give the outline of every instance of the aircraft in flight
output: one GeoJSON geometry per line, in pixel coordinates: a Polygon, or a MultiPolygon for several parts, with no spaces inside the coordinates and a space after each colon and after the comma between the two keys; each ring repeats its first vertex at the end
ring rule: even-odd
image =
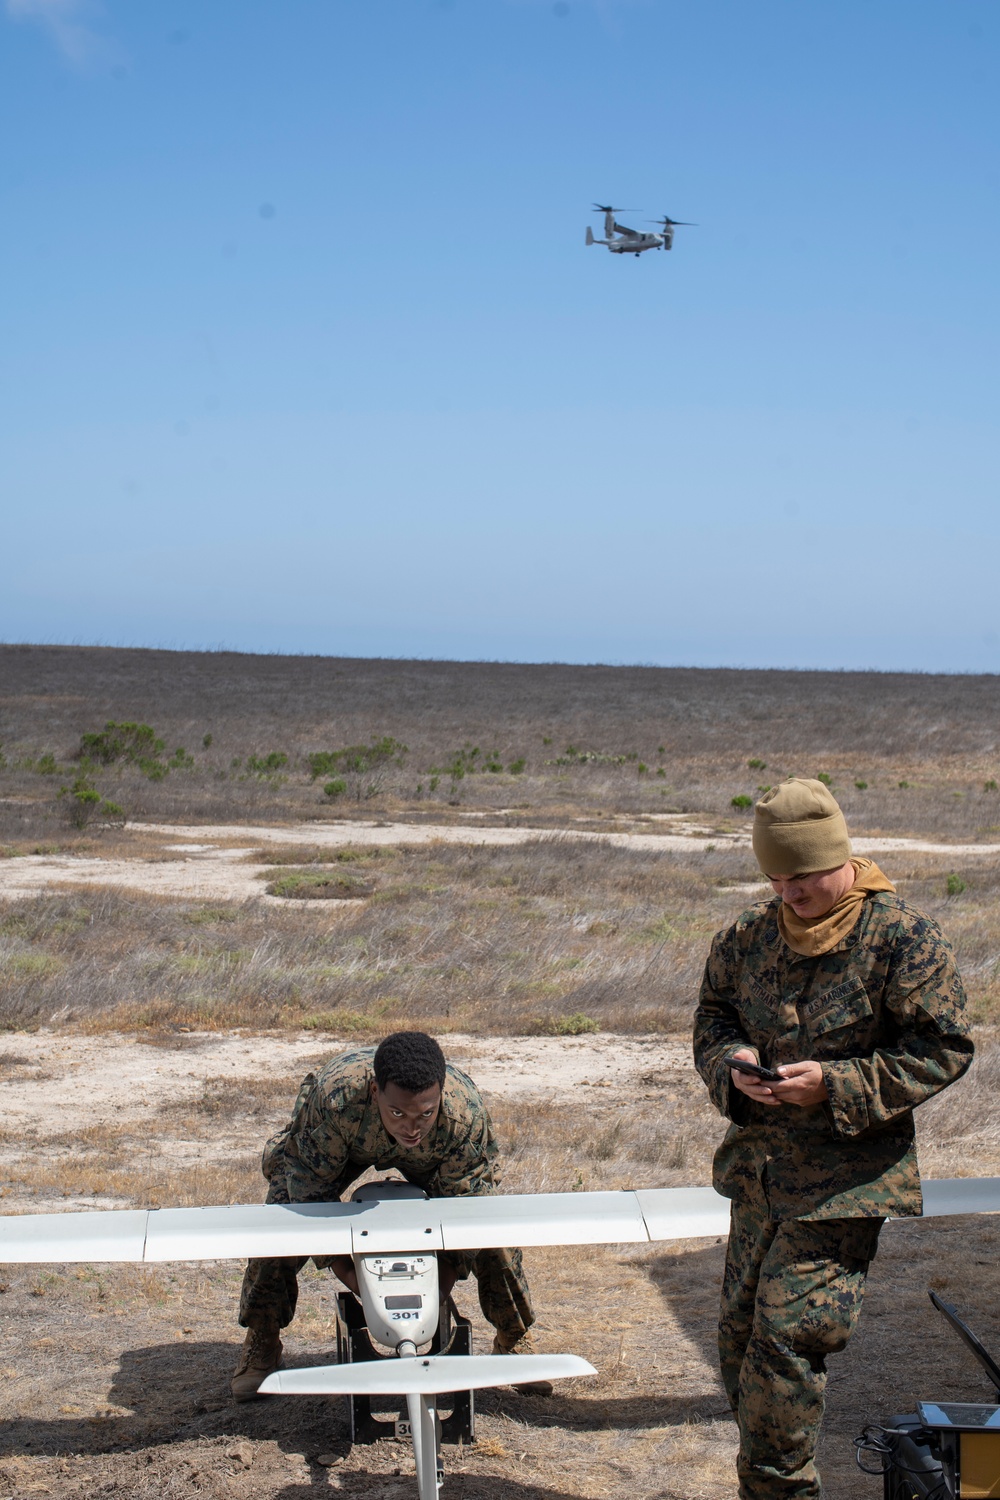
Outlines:
{"type": "Polygon", "coordinates": [[[671,250],[676,227],[698,227],[683,221],[675,221],[666,215],[652,222],[662,226],[661,232],[647,232],[634,230],[616,222],[615,214],[624,211],[607,205],[594,204],[595,211],[605,213],[605,239],[596,239],[590,226],[586,229],[586,242],[588,246],[596,244],[606,245],[610,252],[617,254],[633,254],[637,256],[648,250],[658,249],[671,250]]]}

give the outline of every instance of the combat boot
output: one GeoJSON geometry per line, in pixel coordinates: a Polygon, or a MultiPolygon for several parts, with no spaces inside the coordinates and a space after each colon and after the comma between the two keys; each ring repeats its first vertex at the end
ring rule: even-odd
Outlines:
{"type": "MultiPolygon", "coordinates": [[[[503,1348],[499,1335],[495,1335],[491,1352],[496,1355],[530,1355],[537,1352],[533,1335],[529,1329],[509,1348],[503,1348]]],[[[553,1387],[550,1380],[535,1380],[521,1383],[511,1382],[513,1389],[522,1394],[548,1397],[553,1394],[553,1387]]]]}
{"type": "Polygon", "coordinates": [[[231,1381],[232,1395],[237,1402],[249,1401],[257,1396],[259,1387],[268,1375],[280,1367],[283,1348],[276,1324],[268,1324],[248,1329],[239,1361],[231,1381]]]}

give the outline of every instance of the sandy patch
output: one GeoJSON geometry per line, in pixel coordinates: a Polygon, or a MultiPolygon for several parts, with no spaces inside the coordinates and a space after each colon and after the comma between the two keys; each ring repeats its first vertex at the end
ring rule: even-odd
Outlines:
{"type": "MultiPolygon", "coordinates": [[[[163,851],[177,857],[158,862],[59,855],[32,855],[0,861],[0,898],[17,899],[72,886],[115,886],[178,899],[276,902],[283,905],[314,906],[316,902],[267,896],[260,879],[267,865],[246,862],[246,856],[262,845],[291,843],[319,849],[352,846],[394,846],[439,843],[502,847],[518,846],[539,838],[561,841],[597,843],[667,855],[726,847],[749,848],[749,827],[733,833],[711,833],[705,825],[670,813],[683,832],[629,832],[423,825],[369,821],[302,823],[282,826],[131,824],[135,833],[166,835],[163,851]]],[[[941,844],[911,838],[854,838],[854,852],[867,855],[891,851],[990,857],[1000,856],[1000,844],[941,844]]],[[[358,903],[348,901],[323,904],[326,910],[358,903]]]]}
{"type": "MultiPolygon", "coordinates": [[[[221,848],[210,845],[167,845],[163,849],[170,851],[188,850],[185,856],[162,862],[63,855],[31,855],[0,863],[0,898],[22,899],[66,887],[114,886],[166,897],[207,901],[256,901],[283,906],[317,907],[317,900],[268,896],[262,878],[269,865],[245,862],[252,848],[221,848]]],[[[322,903],[326,910],[362,904],[356,899],[322,903]]]]}
{"type": "MultiPolygon", "coordinates": [[[[167,1104],[199,1096],[207,1078],[243,1078],[294,1073],[301,1060],[328,1051],[331,1056],[352,1043],[313,1031],[290,1037],[181,1032],[164,1047],[115,1035],[69,1038],[39,1033],[7,1037],[0,1048],[0,1100],[7,1130],[38,1126],[53,1130],[61,1120],[79,1127],[138,1119],[167,1104]]],[[[644,1078],[694,1072],[687,1043],[658,1036],[625,1038],[597,1033],[580,1037],[478,1039],[454,1034],[444,1039],[449,1059],[470,1070],[484,1093],[519,1098],[558,1099],[577,1087],[642,1093],[644,1078]]]]}

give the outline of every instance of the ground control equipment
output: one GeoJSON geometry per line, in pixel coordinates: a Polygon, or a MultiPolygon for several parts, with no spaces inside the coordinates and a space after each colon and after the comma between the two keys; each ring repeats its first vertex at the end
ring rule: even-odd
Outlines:
{"type": "MultiPolygon", "coordinates": [[[[916,1413],[896,1416],[882,1427],[868,1426],[855,1442],[858,1464],[864,1473],[883,1474],[883,1500],[992,1500],[1000,1495],[1000,1404],[984,1403],[918,1401],[916,1413]]],[[[996,1399],[1000,1403],[1000,1367],[950,1304],[943,1301],[932,1290],[929,1297],[974,1354],[993,1386],[996,1399]]]]}

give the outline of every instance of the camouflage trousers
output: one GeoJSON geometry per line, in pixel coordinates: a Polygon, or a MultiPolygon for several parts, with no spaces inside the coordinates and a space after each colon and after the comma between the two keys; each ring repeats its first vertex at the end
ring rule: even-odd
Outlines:
{"type": "Polygon", "coordinates": [[[820,1482],[814,1459],[825,1403],[826,1357],[845,1348],[860,1315],[867,1269],[876,1252],[883,1218],[773,1221],[762,1185],[742,1183],[740,1200],[733,1202],[719,1326],[719,1351],[723,1381],[739,1427],[738,1475],[740,1500],[813,1500],[820,1495],[820,1482]]]}
{"type": "MultiPolygon", "coordinates": [[[[496,1330],[501,1348],[511,1349],[535,1321],[520,1249],[508,1248],[448,1253],[459,1279],[475,1275],[480,1307],[485,1318],[496,1330]]],[[[280,1328],[286,1327],[294,1317],[298,1296],[298,1274],[310,1257],[252,1258],[248,1263],[242,1286],[238,1321],[243,1328],[277,1323],[280,1328]]],[[[266,1200],[271,1203],[289,1202],[283,1182],[272,1178],[266,1200]]],[[[353,1180],[353,1176],[337,1183],[330,1199],[340,1195],[353,1180]]],[[[330,1257],[312,1257],[315,1265],[321,1269],[329,1267],[330,1257]]]]}

